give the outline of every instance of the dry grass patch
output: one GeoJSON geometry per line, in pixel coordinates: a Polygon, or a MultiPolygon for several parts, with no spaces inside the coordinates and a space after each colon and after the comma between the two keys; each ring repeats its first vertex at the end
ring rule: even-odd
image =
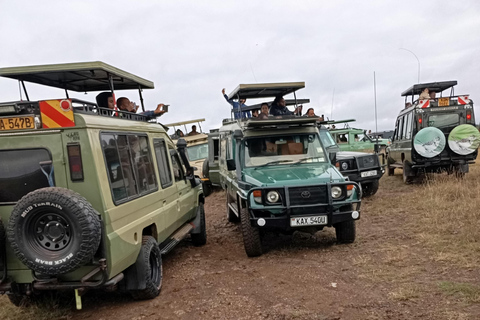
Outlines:
{"type": "Polygon", "coordinates": [[[406,301],[421,297],[420,296],[420,291],[417,286],[413,285],[404,285],[389,293],[388,296],[392,299],[398,301],[406,301]]]}
{"type": "Polygon", "coordinates": [[[45,298],[41,302],[29,304],[21,307],[17,307],[11,303],[6,295],[0,295],[0,319],[11,320],[23,320],[27,319],[46,320],[65,320],[69,318],[68,316],[71,312],[69,308],[73,306],[73,302],[68,306],[59,304],[59,300],[55,299],[45,298]]]}
{"type": "Polygon", "coordinates": [[[478,265],[480,261],[480,231],[480,212],[477,201],[480,197],[480,167],[474,165],[464,179],[459,179],[452,175],[440,174],[428,179],[422,188],[419,188],[411,200],[409,206],[411,210],[411,215],[415,215],[417,219],[418,236],[434,250],[436,256],[435,260],[441,260],[460,265],[478,265]]]}
{"type": "Polygon", "coordinates": [[[480,286],[478,286],[466,283],[460,283],[447,281],[443,281],[438,284],[440,289],[449,296],[453,296],[461,299],[466,302],[471,303],[480,303],[480,286]]]}

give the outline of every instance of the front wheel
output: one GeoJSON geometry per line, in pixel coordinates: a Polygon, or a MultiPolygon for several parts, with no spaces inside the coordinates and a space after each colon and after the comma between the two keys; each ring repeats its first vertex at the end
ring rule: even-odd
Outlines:
{"type": "Polygon", "coordinates": [[[263,251],[262,248],[260,230],[252,226],[250,220],[250,216],[247,208],[241,208],[241,214],[240,212],[241,220],[241,225],[245,250],[248,257],[256,257],[262,255],[263,251]]]}
{"type": "Polygon", "coordinates": [[[361,184],[362,188],[362,195],[366,197],[374,195],[378,190],[379,186],[379,180],[375,180],[367,183],[363,183],[361,184]]]}
{"type": "Polygon", "coordinates": [[[355,220],[349,220],[351,221],[346,221],[338,223],[339,224],[334,225],[336,233],[337,242],[342,243],[352,243],[355,241],[356,235],[356,231],[355,220]]]}
{"type": "Polygon", "coordinates": [[[145,282],[145,288],[130,291],[132,296],[135,300],[141,300],[152,299],[159,295],[162,285],[163,273],[161,256],[161,252],[156,240],[151,236],[143,236],[141,249],[135,265],[137,269],[141,269],[140,277],[144,277],[139,282],[145,282]]]}

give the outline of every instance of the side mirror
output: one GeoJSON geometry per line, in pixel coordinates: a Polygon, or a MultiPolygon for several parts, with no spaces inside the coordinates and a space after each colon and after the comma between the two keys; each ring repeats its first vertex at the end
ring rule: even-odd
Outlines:
{"type": "Polygon", "coordinates": [[[236,159],[227,159],[227,167],[228,171],[232,171],[236,169],[235,160],[236,159]]]}
{"type": "Polygon", "coordinates": [[[338,146],[336,145],[332,145],[326,148],[330,162],[333,164],[335,164],[336,160],[336,155],[340,150],[338,146]]]}

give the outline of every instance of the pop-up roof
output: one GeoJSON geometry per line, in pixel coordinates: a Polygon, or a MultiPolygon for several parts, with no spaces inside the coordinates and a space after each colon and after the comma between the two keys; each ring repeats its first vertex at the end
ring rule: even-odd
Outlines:
{"type": "Polygon", "coordinates": [[[58,64],[30,66],[0,68],[0,76],[6,77],[22,81],[31,82],[53,87],[80,92],[97,91],[107,91],[111,90],[109,83],[109,76],[112,76],[113,85],[115,90],[132,89],[154,89],[154,83],[147,80],[124,71],[100,61],[89,62],[58,64]]]}
{"type": "Polygon", "coordinates": [[[229,94],[229,99],[249,99],[258,98],[275,97],[280,95],[283,96],[289,94],[305,87],[305,82],[290,82],[288,83],[268,83],[246,84],[240,84],[234,91],[229,94]]]}
{"type": "Polygon", "coordinates": [[[411,87],[403,92],[402,91],[401,97],[405,96],[418,95],[425,89],[429,89],[429,91],[434,91],[437,93],[441,92],[454,86],[457,85],[457,81],[453,80],[455,81],[450,81],[436,82],[420,84],[416,84],[411,87]]]}

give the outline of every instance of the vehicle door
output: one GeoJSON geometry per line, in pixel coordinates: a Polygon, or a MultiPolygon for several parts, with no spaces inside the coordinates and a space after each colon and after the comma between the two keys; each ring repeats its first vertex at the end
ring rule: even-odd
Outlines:
{"type": "Polygon", "coordinates": [[[178,196],[177,187],[174,182],[172,170],[170,162],[170,157],[166,141],[160,138],[153,140],[154,144],[154,152],[159,176],[159,180],[162,191],[161,197],[162,205],[162,218],[163,223],[162,226],[157,226],[159,234],[159,239],[164,239],[170,235],[175,229],[175,218],[178,213],[178,196]]]}
{"type": "Polygon", "coordinates": [[[412,162],[412,154],[413,144],[412,140],[413,140],[412,132],[413,126],[412,127],[413,117],[413,112],[408,112],[410,113],[405,114],[403,118],[403,123],[401,149],[404,150],[404,157],[406,161],[412,162]]]}
{"type": "Polygon", "coordinates": [[[191,184],[189,180],[187,180],[185,171],[179,156],[173,145],[169,145],[169,150],[173,173],[174,183],[177,188],[177,215],[174,217],[172,217],[172,222],[177,228],[179,227],[193,216],[196,202],[195,197],[194,191],[191,184]]]}
{"type": "Polygon", "coordinates": [[[402,162],[401,159],[401,136],[403,125],[403,116],[399,116],[397,119],[395,129],[394,135],[392,139],[392,142],[389,154],[389,156],[393,162],[399,164],[402,162]]]}

